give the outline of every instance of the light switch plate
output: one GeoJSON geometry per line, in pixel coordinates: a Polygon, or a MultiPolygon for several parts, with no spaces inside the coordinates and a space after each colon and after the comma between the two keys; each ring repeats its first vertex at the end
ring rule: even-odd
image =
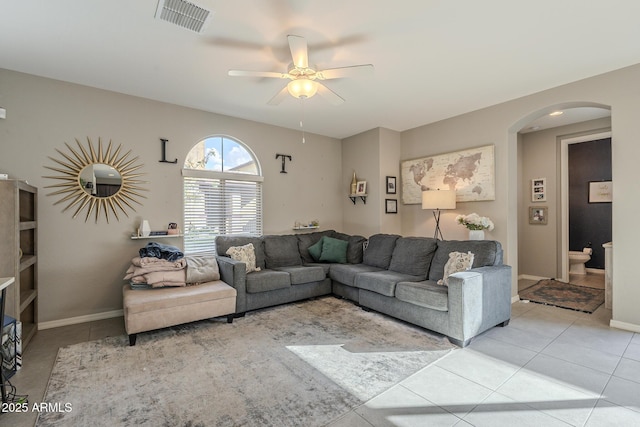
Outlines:
{"type": "Polygon", "coordinates": [[[0,108],[0,119],[6,119],[6,109],[4,108],[0,108]]]}

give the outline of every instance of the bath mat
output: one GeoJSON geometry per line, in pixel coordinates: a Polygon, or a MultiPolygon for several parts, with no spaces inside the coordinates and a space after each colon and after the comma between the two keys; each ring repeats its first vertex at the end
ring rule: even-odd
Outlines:
{"type": "Polygon", "coordinates": [[[550,305],[573,310],[589,313],[593,313],[598,307],[604,303],[605,298],[603,289],[598,289],[575,285],[551,279],[542,279],[532,286],[520,292],[520,299],[542,304],[550,305]]]}

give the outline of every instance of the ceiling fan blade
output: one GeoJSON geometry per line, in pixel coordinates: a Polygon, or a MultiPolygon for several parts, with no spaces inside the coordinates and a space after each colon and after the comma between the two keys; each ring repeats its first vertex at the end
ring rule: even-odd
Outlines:
{"type": "Polygon", "coordinates": [[[334,105],[339,105],[345,102],[345,100],[330,89],[324,85],[318,82],[316,82],[318,85],[318,91],[317,93],[334,105]]]}
{"type": "Polygon", "coordinates": [[[346,77],[350,77],[360,75],[364,75],[372,72],[374,68],[372,64],[364,64],[362,65],[358,65],[336,68],[323,70],[316,72],[316,77],[321,80],[325,80],[346,77]]]}
{"type": "Polygon", "coordinates": [[[308,49],[306,40],[304,37],[293,35],[288,35],[288,40],[294,66],[300,68],[308,68],[308,49]]]}
{"type": "Polygon", "coordinates": [[[229,70],[228,73],[229,76],[253,77],[257,77],[280,78],[288,78],[288,75],[286,74],[276,72],[256,71],[234,70],[229,70]]]}
{"type": "Polygon", "coordinates": [[[280,104],[283,100],[289,96],[289,95],[287,87],[286,85],[282,90],[277,93],[271,100],[269,100],[267,104],[270,105],[275,106],[280,104]]]}

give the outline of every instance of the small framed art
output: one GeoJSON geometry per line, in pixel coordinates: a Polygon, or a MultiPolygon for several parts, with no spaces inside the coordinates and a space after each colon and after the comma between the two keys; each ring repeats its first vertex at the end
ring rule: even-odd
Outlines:
{"type": "Polygon", "coordinates": [[[529,224],[540,225],[547,225],[548,215],[548,207],[542,207],[534,206],[529,208],[529,224]]]}
{"type": "Polygon", "coordinates": [[[357,182],[356,191],[355,195],[366,195],[366,191],[367,183],[366,181],[359,181],[357,182]]]}
{"type": "Polygon", "coordinates": [[[589,183],[589,188],[588,203],[612,203],[612,181],[593,181],[589,183]]]}
{"type": "Polygon", "coordinates": [[[546,178],[536,178],[532,180],[532,202],[542,202],[546,201],[546,178]]]}
{"type": "Polygon", "coordinates": [[[386,179],[386,194],[396,194],[396,177],[394,176],[387,176],[386,179]]]}
{"type": "Polygon", "coordinates": [[[397,214],[397,199],[385,199],[385,213],[388,214],[397,214]]]}

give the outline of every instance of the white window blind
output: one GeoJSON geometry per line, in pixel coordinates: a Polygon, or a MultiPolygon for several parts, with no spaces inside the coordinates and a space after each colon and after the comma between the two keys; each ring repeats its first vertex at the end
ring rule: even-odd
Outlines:
{"type": "Polygon", "coordinates": [[[184,180],[184,245],[185,253],[215,253],[215,236],[222,235],[241,234],[262,235],[262,177],[236,176],[231,179],[230,174],[210,172],[183,170],[184,180]]]}

